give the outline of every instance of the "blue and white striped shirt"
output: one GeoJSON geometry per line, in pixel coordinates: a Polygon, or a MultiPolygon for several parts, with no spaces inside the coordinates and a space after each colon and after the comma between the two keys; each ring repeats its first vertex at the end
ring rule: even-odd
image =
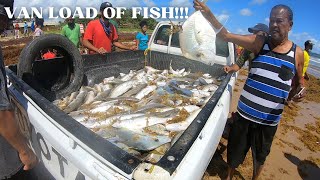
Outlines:
{"type": "Polygon", "coordinates": [[[277,53],[270,50],[269,45],[265,44],[258,56],[252,61],[252,67],[250,71],[245,85],[239,100],[238,107],[237,109],[240,115],[247,119],[260,124],[275,126],[279,123],[284,107],[284,102],[288,97],[292,81],[296,71],[295,64],[295,54],[296,46],[294,43],[288,53],[277,53]]]}

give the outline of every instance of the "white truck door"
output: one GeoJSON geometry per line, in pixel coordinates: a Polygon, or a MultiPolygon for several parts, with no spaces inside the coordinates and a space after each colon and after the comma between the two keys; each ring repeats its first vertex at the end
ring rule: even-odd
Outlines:
{"type": "MultiPolygon", "coordinates": [[[[182,52],[180,48],[179,33],[180,32],[175,32],[177,33],[173,33],[170,37],[170,40],[169,49],[168,53],[171,54],[182,56],[182,52]]],[[[172,26],[171,27],[172,29],[172,26]]]]}

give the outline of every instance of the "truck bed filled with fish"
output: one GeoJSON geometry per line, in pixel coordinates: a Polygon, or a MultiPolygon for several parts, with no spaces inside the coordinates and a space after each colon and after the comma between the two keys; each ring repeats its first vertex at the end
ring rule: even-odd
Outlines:
{"type": "Polygon", "coordinates": [[[231,76],[224,73],[221,65],[208,65],[179,56],[156,52],[151,52],[146,56],[140,51],[134,52],[130,51],[105,55],[82,55],[85,74],[83,84],[80,89],[63,98],[54,100],[51,104],[46,105],[51,109],[53,116],[59,116],[59,122],[71,129],[90,146],[99,153],[107,153],[102,156],[129,175],[141,162],[148,162],[162,167],[172,173],[188,151],[206,123],[225,89],[226,89],[231,76]],[[169,160],[173,153],[176,161],[169,160]]]}
{"type": "Polygon", "coordinates": [[[156,164],[189,126],[218,88],[221,82],[225,77],[221,70],[221,67],[203,65],[199,62],[187,60],[183,57],[152,52],[151,54],[145,57],[138,53],[130,54],[130,57],[123,58],[115,56],[103,58],[100,56],[88,56],[84,58],[86,73],[86,84],[81,87],[79,91],[73,92],[68,96],[64,98],[56,100],[53,103],[70,116],[83,125],[113,144],[132,155],[142,160],[149,161],[156,164]]]}

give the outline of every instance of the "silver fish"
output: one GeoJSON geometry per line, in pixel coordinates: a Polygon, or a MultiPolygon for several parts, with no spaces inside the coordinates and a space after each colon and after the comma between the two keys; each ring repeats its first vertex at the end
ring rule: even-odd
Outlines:
{"type": "Polygon", "coordinates": [[[106,85],[102,85],[102,88],[103,92],[109,90],[113,88],[114,87],[110,84],[104,84],[106,85]]]}
{"type": "Polygon", "coordinates": [[[169,136],[169,132],[166,129],[165,125],[161,124],[158,124],[144,128],[142,132],[149,134],[154,134],[166,136],[169,136]]]}
{"type": "Polygon", "coordinates": [[[106,97],[107,99],[111,91],[111,89],[108,89],[98,94],[97,95],[94,99],[93,101],[102,101],[106,99],[106,97]]]}
{"type": "Polygon", "coordinates": [[[102,121],[98,122],[96,122],[90,125],[89,128],[99,128],[110,127],[113,123],[123,121],[129,120],[136,117],[144,116],[144,114],[138,113],[136,114],[131,114],[117,115],[110,117],[102,121]]]}
{"type": "Polygon", "coordinates": [[[118,128],[139,129],[140,129],[157,124],[162,124],[172,119],[174,117],[160,118],[162,117],[148,116],[144,115],[144,116],[135,117],[131,119],[122,121],[119,121],[113,124],[112,126],[118,128]]]}
{"type": "Polygon", "coordinates": [[[121,139],[117,137],[115,137],[111,138],[107,139],[107,140],[115,145],[121,149],[125,151],[134,156],[139,157],[141,156],[141,153],[137,151],[125,144],[120,141],[122,141],[121,139]]]}
{"type": "Polygon", "coordinates": [[[154,91],[157,87],[154,85],[150,85],[152,86],[148,86],[139,92],[135,97],[136,98],[141,100],[142,99],[149,94],[154,91]]]}
{"type": "Polygon", "coordinates": [[[120,80],[124,81],[128,81],[132,79],[132,77],[136,76],[135,75],[134,71],[130,70],[129,74],[124,75],[120,80]]]}
{"type": "Polygon", "coordinates": [[[76,98],[79,93],[78,91],[71,93],[70,98],[69,96],[67,104],[69,104],[76,98]]]}
{"type": "Polygon", "coordinates": [[[79,114],[77,115],[70,115],[72,118],[79,122],[83,122],[87,120],[89,118],[85,115],[83,114],[79,114]]]}
{"type": "Polygon", "coordinates": [[[145,151],[149,151],[154,149],[160,146],[169,142],[171,142],[171,140],[169,137],[165,136],[151,136],[147,134],[139,134],[134,132],[127,129],[121,128],[122,129],[118,129],[117,134],[118,135],[120,139],[122,139],[125,144],[135,149],[145,151]]]}
{"type": "Polygon", "coordinates": [[[145,84],[139,84],[135,87],[134,87],[130,90],[124,94],[122,95],[125,97],[129,97],[135,95],[139,92],[146,87],[147,87],[147,84],[143,83],[145,84]]]}
{"type": "Polygon", "coordinates": [[[155,108],[160,108],[165,107],[165,105],[158,103],[150,103],[145,106],[139,108],[135,111],[133,112],[138,113],[144,113],[149,110],[155,108]]]}
{"type": "Polygon", "coordinates": [[[95,91],[93,91],[97,94],[103,91],[102,86],[103,85],[100,86],[99,84],[95,84],[93,88],[94,88],[95,91]]]}
{"type": "Polygon", "coordinates": [[[132,88],[135,83],[135,81],[129,81],[125,82],[119,85],[112,90],[109,97],[111,98],[115,98],[120,96],[122,95],[132,88]]]}
{"type": "Polygon", "coordinates": [[[97,106],[91,110],[90,109],[90,113],[94,113],[105,112],[113,106],[115,104],[112,102],[106,102],[104,103],[103,103],[97,106]]]}
{"type": "Polygon", "coordinates": [[[114,81],[115,77],[114,79],[114,76],[106,78],[103,80],[103,83],[106,84],[104,85],[109,84],[114,81]]]}
{"type": "Polygon", "coordinates": [[[165,124],[166,130],[171,131],[177,132],[178,131],[182,131],[186,130],[189,126],[199,113],[202,110],[198,109],[200,110],[197,110],[190,114],[186,120],[178,123],[169,124],[165,124]]]}
{"type": "Polygon", "coordinates": [[[204,86],[203,86],[202,90],[204,91],[211,92],[215,92],[218,88],[218,86],[214,84],[209,84],[204,86]]]}
{"type": "Polygon", "coordinates": [[[75,99],[68,105],[66,109],[64,109],[64,112],[69,113],[79,108],[82,104],[87,94],[87,92],[83,91],[84,92],[80,92],[76,98],[77,99],[75,99]]]}
{"type": "Polygon", "coordinates": [[[195,89],[191,90],[193,93],[193,95],[191,96],[199,98],[208,97],[212,94],[211,93],[206,91],[195,89]]]}
{"type": "Polygon", "coordinates": [[[108,128],[104,128],[97,131],[96,134],[97,134],[102,137],[106,139],[108,139],[116,136],[117,135],[116,133],[117,129],[110,127],[108,128]]]}
{"type": "Polygon", "coordinates": [[[87,95],[84,101],[84,105],[86,105],[91,104],[94,100],[95,96],[95,92],[94,91],[90,91],[87,95]]]}
{"type": "Polygon", "coordinates": [[[195,111],[200,109],[201,108],[195,105],[186,105],[188,106],[184,106],[176,107],[181,110],[184,109],[189,113],[191,113],[195,111]]]}
{"type": "Polygon", "coordinates": [[[162,70],[158,70],[150,66],[145,66],[145,72],[146,70],[147,74],[160,73],[161,71],[162,70]]]}

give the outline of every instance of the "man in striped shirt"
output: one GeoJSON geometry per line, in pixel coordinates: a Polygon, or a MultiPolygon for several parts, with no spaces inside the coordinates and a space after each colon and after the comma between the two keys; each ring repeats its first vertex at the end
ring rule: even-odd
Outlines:
{"type": "Polygon", "coordinates": [[[229,33],[220,23],[215,17],[207,6],[197,0],[194,0],[194,6],[197,10],[201,10],[205,18],[217,29],[222,29],[217,35],[226,41],[235,43],[254,53],[256,57],[252,62],[252,66],[238,104],[237,113],[237,118],[231,128],[228,144],[227,155],[227,159],[229,167],[227,179],[231,179],[235,170],[243,161],[250,147],[252,149],[253,161],[254,166],[252,179],[257,179],[262,170],[263,165],[270,151],[271,145],[279,123],[286,99],[288,98],[291,85],[294,80],[296,86],[292,88],[295,92],[303,86],[303,78],[302,73],[304,57],[302,49],[288,39],[288,35],[293,25],[293,12],[287,5],[278,5],[273,7],[270,14],[269,31],[270,36],[266,38],[260,35],[240,35],[229,33]],[[296,75],[297,78],[292,78],[296,75]]]}

